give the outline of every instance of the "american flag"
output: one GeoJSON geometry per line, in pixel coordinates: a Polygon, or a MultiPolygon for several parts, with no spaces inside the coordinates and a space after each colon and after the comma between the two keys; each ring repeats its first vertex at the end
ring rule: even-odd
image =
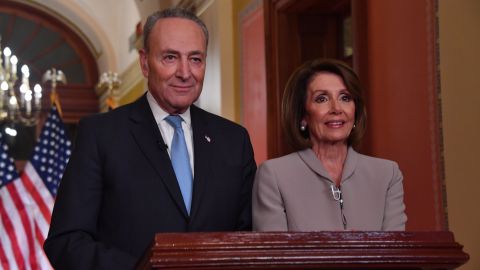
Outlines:
{"type": "Polygon", "coordinates": [[[71,144],[66,134],[64,125],[54,105],[42,129],[40,137],[34,149],[32,157],[27,163],[19,178],[12,160],[8,155],[8,149],[0,134],[0,262],[0,269],[52,269],[43,251],[42,247],[47,235],[55,196],[65,167],[71,152],[71,144]]]}

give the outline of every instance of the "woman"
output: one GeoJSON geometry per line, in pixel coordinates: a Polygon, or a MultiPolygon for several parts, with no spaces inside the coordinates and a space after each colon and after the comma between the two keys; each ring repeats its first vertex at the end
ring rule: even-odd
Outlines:
{"type": "Polygon", "coordinates": [[[406,217],[403,199],[403,177],[396,162],[363,155],[356,152],[353,147],[357,146],[365,128],[366,112],[358,77],[350,67],[340,61],[323,59],[306,62],[294,72],[287,83],[282,103],[282,121],[286,137],[297,152],[282,157],[267,161],[260,166],[256,175],[253,192],[253,230],[266,231],[313,231],[336,230],[405,230],[406,217]]]}

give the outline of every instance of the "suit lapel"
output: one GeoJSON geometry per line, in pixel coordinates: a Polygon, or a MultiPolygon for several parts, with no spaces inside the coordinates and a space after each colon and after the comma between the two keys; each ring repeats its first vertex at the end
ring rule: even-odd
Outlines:
{"type": "Polygon", "coordinates": [[[193,135],[194,155],[194,181],[191,214],[191,219],[194,219],[200,208],[202,198],[206,189],[208,179],[211,172],[211,166],[212,154],[215,142],[215,138],[209,130],[208,123],[206,119],[205,120],[206,113],[193,105],[191,107],[191,115],[193,135]]]}
{"type": "Polygon", "coordinates": [[[131,131],[135,140],[139,147],[146,157],[150,164],[155,170],[165,185],[169,193],[179,209],[184,215],[186,218],[188,215],[186,210],[178,183],[176,179],[169,155],[163,146],[165,144],[158,128],[156,122],[152,113],[145,95],[137,101],[136,101],[133,107],[130,119],[131,121],[131,131]]]}
{"type": "MultiPolygon", "coordinates": [[[[319,175],[333,183],[333,181],[329,174],[320,161],[316,156],[314,151],[310,148],[297,152],[300,157],[308,167],[319,175]]],[[[359,154],[351,147],[348,147],[347,157],[346,158],[343,169],[341,183],[342,184],[352,176],[354,172],[359,154]]]]}
{"type": "Polygon", "coordinates": [[[300,157],[309,168],[316,173],[324,178],[328,179],[329,181],[333,182],[329,174],[323,166],[319,159],[317,157],[314,152],[311,148],[308,148],[297,152],[300,157]]]}
{"type": "Polygon", "coordinates": [[[352,147],[349,147],[348,150],[347,155],[343,169],[342,180],[342,184],[351,178],[351,177],[354,173],[357,163],[359,155],[352,147]]]}

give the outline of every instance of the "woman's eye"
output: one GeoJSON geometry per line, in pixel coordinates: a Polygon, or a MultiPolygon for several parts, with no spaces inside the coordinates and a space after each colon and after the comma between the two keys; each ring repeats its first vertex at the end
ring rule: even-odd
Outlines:
{"type": "Polygon", "coordinates": [[[321,95],[316,97],[315,97],[314,101],[318,103],[321,103],[327,101],[327,98],[325,96],[321,95]]]}
{"type": "Polygon", "coordinates": [[[352,99],[353,98],[349,95],[343,95],[342,97],[341,95],[341,100],[347,102],[351,101],[352,99]]]}

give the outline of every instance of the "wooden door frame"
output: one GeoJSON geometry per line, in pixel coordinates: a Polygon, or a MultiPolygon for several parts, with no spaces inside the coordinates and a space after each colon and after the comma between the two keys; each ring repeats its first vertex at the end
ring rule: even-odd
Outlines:
{"type": "Polygon", "coordinates": [[[284,133],[280,122],[281,104],[284,88],[288,79],[291,74],[301,63],[301,41],[298,32],[298,24],[297,17],[300,12],[309,12],[308,8],[309,4],[318,0],[302,0],[301,4],[295,0],[264,0],[265,24],[266,70],[267,88],[267,121],[268,125],[267,129],[268,141],[267,149],[268,157],[272,158],[289,153],[292,149],[285,140],[282,134],[284,133]]]}

